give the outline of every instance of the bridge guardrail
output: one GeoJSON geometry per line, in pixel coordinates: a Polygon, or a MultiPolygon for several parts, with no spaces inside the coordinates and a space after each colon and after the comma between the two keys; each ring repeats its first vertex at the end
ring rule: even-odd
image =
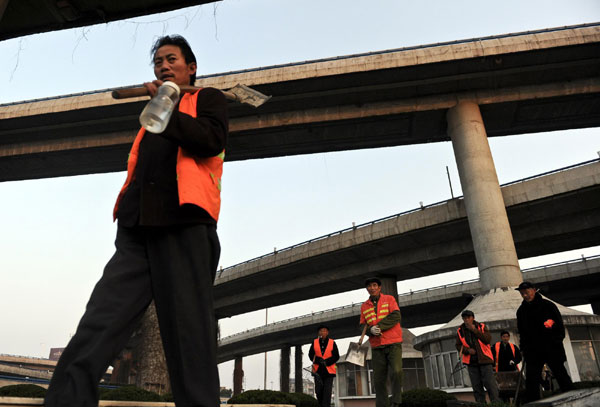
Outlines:
{"type": "MultiPolygon", "coordinates": [[[[276,254],[289,251],[293,249],[338,235],[386,221],[429,208],[445,204],[454,200],[464,199],[464,195],[454,198],[426,205],[382,218],[340,230],[289,246],[279,250],[274,250],[274,252],[265,254],[225,268],[221,268],[217,273],[217,280],[222,274],[222,273],[245,264],[251,263],[276,254]]],[[[517,180],[502,184],[501,187],[513,185],[534,179],[590,164],[596,162],[600,162],[600,158],[578,163],[568,166],[527,177],[517,180]]]]}

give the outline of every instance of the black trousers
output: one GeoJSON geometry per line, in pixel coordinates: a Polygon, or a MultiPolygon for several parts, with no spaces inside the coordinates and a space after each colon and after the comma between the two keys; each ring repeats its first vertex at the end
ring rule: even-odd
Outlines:
{"type": "Polygon", "coordinates": [[[215,407],[219,405],[219,382],[216,355],[216,326],[213,307],[213,284],[220,253],[220,247],[215,226],[199,224],[173,227],[143,227],[127,228],[119,226],[115,243],[116,252],[106,266],[102,277],[96,285],[75,334],[64,351],[54,372],[45,400],[45,407],[96,407],[98,403],[98,383],[109,365],[124,347],[149,304],[154,298],[175,403],[179,407],[215,407]]]}
{"type": "Polygon", "coordinates": [[[526,388],[525,401],[530,402],[540,399],[540,394],[541,374],[544,364],[548,364],[559,385],[561,391],[564,392],[574,388],[572,381],[564,365],[564,349],[559,349],[555,351],[535,354],[526,353],[525,357],[526,367],[526,388]]]}
{"type": "Polygon", "coordinates": [[[319,405],[321,407],[330,407],[331,403],[332,387],[335,376],[327,375],[320,375],[321,380],[315,380],[315,391],[319,405]]]}

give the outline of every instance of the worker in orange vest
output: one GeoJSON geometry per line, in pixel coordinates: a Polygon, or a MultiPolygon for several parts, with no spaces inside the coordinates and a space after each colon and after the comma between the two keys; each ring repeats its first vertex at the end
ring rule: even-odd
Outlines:
{"type": "Polygon", "coordinates": [[[491,402],[499,401],[499,390],[494,376],[493,369],[494,360],[490,345],[491,336],[487,327],[482,323],[475,321],[473,312],[469,310],[464,310],[461,314],[463,322],[457,330],[456,341],[456,348],[462,356],[462,363],[467,366],[476,402],[481,403],[486,403],[486,389],[491,402]]]}
{"type": "Polygon", "coordinates": [[[329,328],[323,324],[318,327],[318,336],[313,342],[310,348],[308,355],[313,364],[312,368],[313,374],[318,375],[318,378],[315,378],[315,391],[320,407],[330,407],[333,383],[337,370],[336,363],[339,358],[339,353],[338,348],[334,340],[329,337],[329,328]]]}
{"type": "MultiPolygon", "coordinates": [[[[140,129],[129,153],[126,182],[119,195],[113,214],[118,221],[115,254],[105,267],[103,275],[95,287],[75,334],[64,351],[55,369],[45,400],[45,407],[98,405],[98,383],[108,367],[126,344],[150,303],[154,300],[175,404],[183,406],[217,406],[220,402],[216,350],[216,327],[212,292],[220,251],[216,228],[220,206],[221,173],[228,130],[227,102],[222,92],[211,87],[182,95],[165,130],[161,134],[140,129]]],[[[165,80],[180,86],[194,84],[197,68],[196,59],[187,41],[182,36],[163,36],[156,41],[151,51],[156,80],[144,84],[152,97],[165,80]]],[[[126,68],[115,58],[113,74],[118,74],[126,68]]]]}
{"type": "Polygon", "coordinates": [[[510,342],[510,333],[505,330],[501,332],[501,341],[496,342],[492,348],[495,364],[495,372],[510,371],[514,371],[519,370],[518,365],[522,359],[520,350],[517,346],[510,342]]]}
{"type": "Polygon", "coordinates": [[[369,294],[369,299],[362,304],[361,308],[360,325],[362,330],[366,327],[366,333],[369,337],[369,341],[372,352],[372,361],[376,399],[376,407],[390,407],[390,401],[393,407],[399,407],[402,402],[402,381],[403,377],[402,362],[402,342],[401,313],[395,297],[381,292],[381,280],[373,276],[365,281],[365,286],[369,294]],[[388,391],[388,374],[391,382],[391,391],[388,391]],[[391,393],[391,399],[387,396],[391,393]]]}

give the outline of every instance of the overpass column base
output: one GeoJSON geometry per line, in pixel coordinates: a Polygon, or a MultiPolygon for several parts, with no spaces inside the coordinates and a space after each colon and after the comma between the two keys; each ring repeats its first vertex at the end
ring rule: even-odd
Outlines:
{"type": "Polygon", "coordinates": [[[290,345],[286,345],[281,349],[280,360],[280,391],[288,393],[290,392],[290,345]]]}
{"type": "Polygon", "coordinates": [[[466,211],[480,277],[482,291],[486,292],[494,288],[518,286],[523,280],[508,219],[481,113],[478,105],[468,101],[460,101],[457,105],[447,111],[448,133],[451,139],[463,191],[466,211]]]}
{"type": "Polygon", "coordinates": [[[295,389],[294,389],[296,393],[303,393],[303,387],[302,364],[302,349],[301,345],[296,345],[295,348],[295,389]]]}
{"type": "Polygon", "coordinates": [[[244,373],[242,367],[242,357],[236,357],[234,362],[233,383],[233,395],[237,395],[242,393],[243,387],[243,381],[244,373]]]}

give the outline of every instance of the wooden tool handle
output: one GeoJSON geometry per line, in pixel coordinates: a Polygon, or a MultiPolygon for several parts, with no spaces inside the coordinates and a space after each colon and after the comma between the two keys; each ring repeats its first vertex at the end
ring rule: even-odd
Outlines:
{"type": "Polygon", "coordinates": [[[148,90],[144,87],[138,87],[134,88],[130,88],[114,90],[113,89],[112,96],[115,99],[123,99],[128,98],[145,96],[149,96],[148,90]]]}
{"type": "Polygon", "coordinates": [[[361,336],[358,343],[359,346],[362,345],[363,340],[367,330],[368,326],[369,325],[365,323],[365,325],[362,332],[361,336]]]}
{"type": "MultiPolygon", "coordinates": [[[[142,86],[142,87],[127,88],[115,90],[112,93],[112,97],[115,99],[121,99],[137,97],[146,96],[150,96],[146,88],[142,86]]],[[[180,86],[180,91],[183,92],[192,93],[202,88],[191,86],[180,86]]]]}

